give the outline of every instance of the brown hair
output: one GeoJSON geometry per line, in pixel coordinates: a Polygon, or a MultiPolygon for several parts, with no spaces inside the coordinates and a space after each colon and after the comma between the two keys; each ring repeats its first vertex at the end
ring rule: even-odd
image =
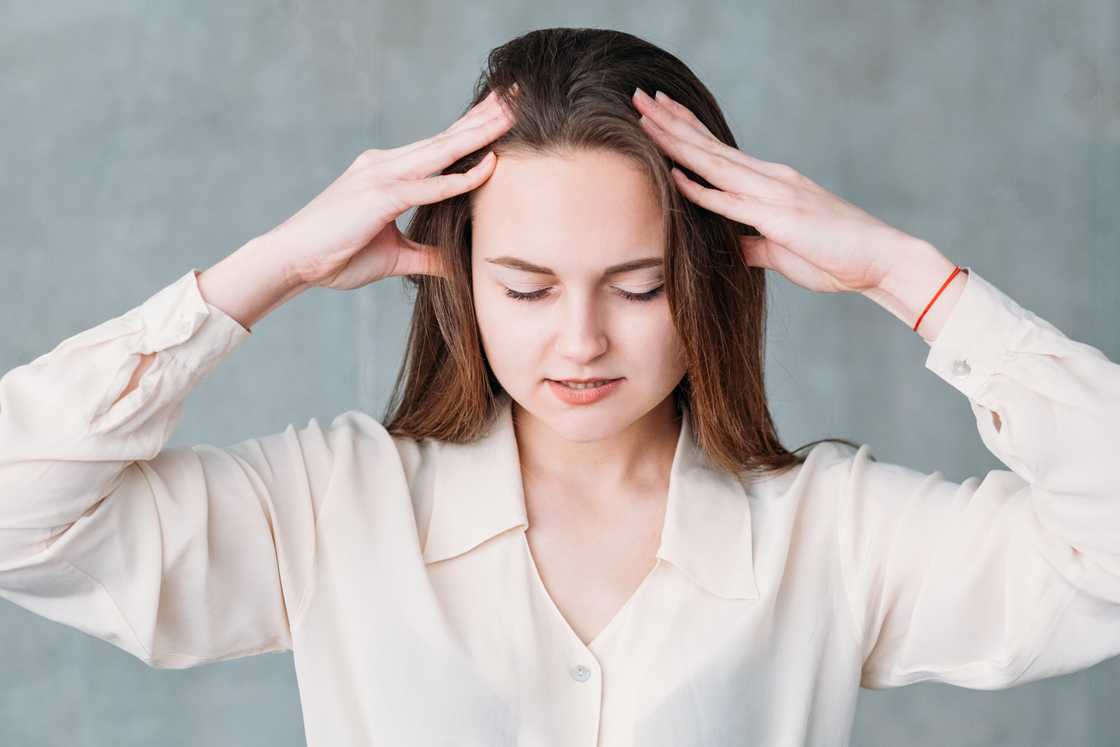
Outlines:
{"type": "MultiPolygon", "coordinates": [[[[668,171],[675,164],[700,185],[711,186],[702,177],[670,160],[640,127],[631,96],[637,86],[649,93],[659,89],[691,110],[718,139],[735,148],[734,138],[713,95],[679,58],[629,33],[606,29],[554,28],[531,31],[492,50],[468,109],[496,90],[514,114],[514,124],[502,137],[451,165],[441,173],[463,173],[490,151],[551,155],[573,150],[604,149],[630,157],[648,174],[659,197],[665,221],[665,293],[686,353],[686,374],[672,393],[679,413],[686,404],[695,441],[716,466],[733,471],[782,472],[807,458],[796,453],[825,440],[859,447],[847,439],[820,439],[790,452],[780,443],[768,407],[764,381],[766,288],[765,269],[746,265],[737,235],[760,235],[756,229],[699,207],[678,193],[668,171]]],[[[462,442],[479,438],[490,426],[502,391],[485,357],[475,317],[471,283],[471,203],[470,192],[417,208],[404,234],[410,239],[446,250],[447,276],[409,275],[404,280],[417,291],[405,354],[385,413],[386,429],[394,435],[462,442]]]]}

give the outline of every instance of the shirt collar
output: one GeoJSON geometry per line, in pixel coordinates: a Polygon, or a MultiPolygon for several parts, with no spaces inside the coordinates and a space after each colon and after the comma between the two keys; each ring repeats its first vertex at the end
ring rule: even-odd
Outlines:
{"type": "MultiPolygon", "coordinates": [[[[723,598],[755,599],[760,596],[755,582],[749,497],[742,482],[734,475],[709,464],[703,452],[693,442],[687,416],[682,423],[671,468],[666,513],[657,556],[673,564],[708,591],[723,598]]],[[[463,554],[490,538],[515,527],[524,532],[528,525],[520,466],[509,394],[500,394],[501,408],[488,433],[471,443],[437,442],[433,508],[422,556],[428,564],[463,554]]]]}

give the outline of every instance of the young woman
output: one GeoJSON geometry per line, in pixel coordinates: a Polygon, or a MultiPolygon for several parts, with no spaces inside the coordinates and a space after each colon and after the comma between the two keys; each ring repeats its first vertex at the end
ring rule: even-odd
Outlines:
{"type": "Polygon", "coordinates": [[[493,51],[467,114],[435,137],[393,149],[367,151],[304,209],[204,272],[190,271],[127,313],[83,332],[0,379],[0,596],[41,615],[103,638],[155,667],[179,668],[267,652],[293,650],[309,745],[831,745],[847,743],[860,685],[880,689],[929,679],[974,688],[1001,688],[1083,668],[1120,653],[1120,492],[1113,471],[1120,413],[1120,368],[1094,347],[1075,341],[921,239],[886,225],[792,169],[740,152],[711,94],[679,59],[627,33],[552,28],[526,34],[493,51]],[[958,483],[872,458],[869,448],[830,438],[801,455],[782,448],[769,415],[763,381],[766,268],[816,292],[858,292],[886,309],[931,344],[924,366],[966,396],[984,445],[1010,468],[958,483]],[[227,447],[164,448],[191,388],[245,340],[263,315],[310,287],[353,289],[390,276],[406,276],[417,292],[406,357],[384,424],[358,410],[227,447]],[[406,236],[394,218],[417,207],[406,236]]]}

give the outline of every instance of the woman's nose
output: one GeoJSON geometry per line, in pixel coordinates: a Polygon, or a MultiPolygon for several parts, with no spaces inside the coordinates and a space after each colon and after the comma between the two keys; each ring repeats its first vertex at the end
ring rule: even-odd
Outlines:
{"type": "Polygon", "coordinates": [[[558,319],[561,328],[556,333],[557,349],[560,354],[574,360],[585,361],[595,359],[609,348],[605,324],[598,309],[586,298],[577,299],[570,297],[558,319]]]}

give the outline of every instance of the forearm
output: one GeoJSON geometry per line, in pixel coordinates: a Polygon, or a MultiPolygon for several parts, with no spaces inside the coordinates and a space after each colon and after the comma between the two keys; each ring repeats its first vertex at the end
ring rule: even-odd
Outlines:
{"type": "MultiPolygon", "coordinates": [[[[879,287],[861,293],[881,306],[912,328],[924,309],[956,266],[933,245],[920,239],[899,249],[903,254],[894,272],[888,274],[879,287]]],[[[955,305],[967,281],[967,273],[962,270],[941,293],[925,315],[917,331],[927,343],[932,344],[955,305]]]]}

